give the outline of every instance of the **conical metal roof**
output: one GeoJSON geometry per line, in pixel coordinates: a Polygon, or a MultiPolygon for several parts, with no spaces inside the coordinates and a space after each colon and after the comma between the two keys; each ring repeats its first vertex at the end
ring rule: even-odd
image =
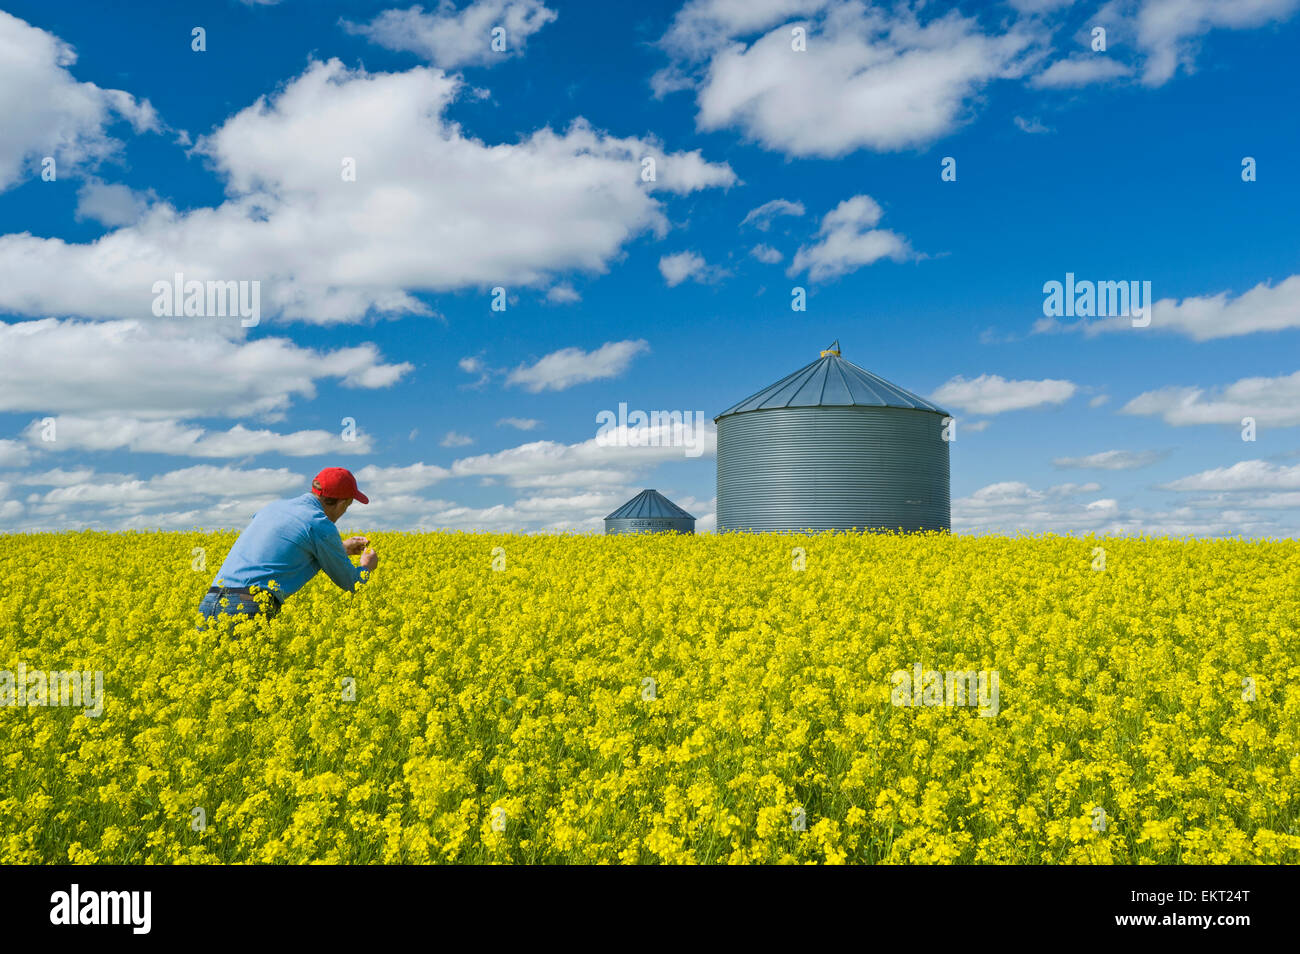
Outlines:
{"type": "Polygon", "coordinates": [[[609,520],[614,519],[684,518],[694,520],[694,517],[659,493],[654,489],[645,489],[605,518],[609,520]]]}
{"type": "Polygon", "coordinates": [[[948,416],[948,412],[929,401],[891,383],[841,357],[839,342],[835,341],[818,359],[723,411],[714,420],[741,412],[794,407],[839,406],[888,407],[911,408],[932,411],[948,416]]]}

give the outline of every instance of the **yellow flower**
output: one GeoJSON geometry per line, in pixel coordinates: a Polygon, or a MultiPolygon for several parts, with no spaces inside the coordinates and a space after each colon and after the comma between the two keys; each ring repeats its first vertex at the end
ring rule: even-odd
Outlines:
{"type": "Polygon", "coordinates": [[[1299,864],[1300,718],[1294,622],[1300,617],[1300,542],[820,533],[799,537],[808,567],[790,572],[791,539],[738,533],[676,537],[516,536],[484,533],[370,534],[386,565],[361,592],[345,598],[322,576],[289,599],[278,616],[239,623],[235,636],[195,627],[195,609],[211,579],[190,569],[194,547],[220,561],[235,533],[106,534],[90,532],[6,536],[0,554],[0,864],[153,863],[1255,864],[1299,864]],[[67,672],[102,674],[102,715],[52,697],[17,710],[16,675],[67,672]],[[1096,546],[1106,549],[1105,570],[1091,569],[1096,546]],[[506,550],[506,571],[492,569],[496,547],[506,550]]]}

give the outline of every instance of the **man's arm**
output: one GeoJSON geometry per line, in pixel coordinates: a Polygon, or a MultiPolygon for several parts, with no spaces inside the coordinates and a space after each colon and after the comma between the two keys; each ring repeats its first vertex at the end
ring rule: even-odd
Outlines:
{"type": "Polygon", "coordinates": [[[341,537],[331,523],[328,528],[313,524],[312,537],[316,559],[324,571],[337,586],[346,591],[353,591],[357,583],[361,581],[360,569],[352,564],[345,550],[341,537]]]}

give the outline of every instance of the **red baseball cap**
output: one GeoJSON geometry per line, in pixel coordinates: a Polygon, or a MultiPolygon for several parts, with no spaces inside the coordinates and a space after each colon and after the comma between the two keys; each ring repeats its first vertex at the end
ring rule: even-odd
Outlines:
{"type": "Polygon", "coordinates": [[[328,467],[319,472],[312,483],[312,492],[318,496],[343,499],[354,499],[362,504],[368,504],[368,498],[358,490],[354,475],[346,469],[337,467],[328,467]]]}

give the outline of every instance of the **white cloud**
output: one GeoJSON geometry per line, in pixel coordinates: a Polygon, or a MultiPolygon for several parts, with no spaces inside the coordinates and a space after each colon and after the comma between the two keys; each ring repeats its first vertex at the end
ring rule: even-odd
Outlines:
{"type": "Polygon", "coordinates": [[[679,10],[661,44],[669,51],[694,59],[705,58],[737,36],[743,36],[766,30],[788,19],[813,15],[828,6],[826,0],[688,0],[679,10]]]}
{"type": "Polygon", "coordinates": [[[664,190],[677,194],[684,194],[709,188],[720,188],[727,189],[738,181],[733,170],[725,163],[711,163],[704,159],[700,150],[665,154],[653,140],[641,144],[638,140],[626,139],[618,141],[629,145],[630,149],[641,148],[645,154],[637,161],[642,162],[646,156],[654,159],[656,172],[654,181],[643,183],[649,191],[664,190]]]}
{"type": "MultiPolygon", "coordinates": [[[[311,476],[282,469],[243,470],[230,467],[198,466],[141,479],[131,475],[97,473],[89,469],[5,477],[20,484],[51,486],[50,490],[0,504],[0,527],[27,529],[67,529],[85,527],[104,529],[138,529],[243,528],[258,509],[275,500],[308,492],[311,476]]],[[[439,524],[428,519],[430,513],[456,508],[454,501],[419,496],[415,493],[448,478],[447,469],[419,463],[403,467],[367,466],[355,472],[360,487],[372,500],[368,506],[354,506],[340,523],[340,531],[388,528],[405,530],[434,528],[439,524]]]]}
{"type": "MultiPolygon", "coordinates": [[[[1227,519],[1257,520],[1256,511],[1290,510],[1300,512],[1300,465],[1290,466],[1276,465],[1263,460],[1247,460],[1225,467],[1210,469],[1160,485],[1160,489],[1186,494],[1202,494],[1187,501],[1187,508],[1192,511],[1208,511],[1227,519]]],[[[1288,520],[1277,521],[1269,536],[1286,535],[1288,520]]],[[[1289,529],[1291,536],[1299,533],[1295,520],[1291,517],[1289,529]]]]}
{"type": "Polygon", "coordinates": [[[1038,118],[1027,119],[1018,115],[1014,117],[1014,122],[1017,127],[1023,131],[1030,134],[1043,134],[1053,132],[1051,128],[1042,123],[1038,118]]]}
{"type": "Polygon", "coordinates": [[[118,416],[87,417],[62,414],[55,419],[56,441],[42,441],[44,426],[41,419],[32,421],[23,433],[33,448],[55,452],[125,450],[135,453],[150,453],[207,458],[239,458],[271,453],[293,456],[369,454],[372,450],[370,437],[358,429],[353,441],[343,441],[340,433],[313,429],[280,434],[266,429],[253,430],[237,424],[228,430],[215,432],[169,419],[149,420],[118,416]]]}
{"type": "Polygon", "coordinates": [[[648,343],[643,339],[605,342],[600,348],[588,352],[576,347],[561,349],[546,355],[530,365],[522,365],[511,371],[506,381],[507,385],[518,385],[533,393],[545,390],[563,390],[581,383],[615,377],[623,373],[637,355],[649,350],[648,343]]]}
{"type": "Polygon", "coordinates": [[[1024,13],[1037,14],[1047,12],[1059,8],[1072,5],[1076,0],[1008,0],[1009,5],[1024,13]]]}
{"type": "Polygon", "coordinates": [[[692,251],[684,251],[661,257],[658,264],[659,269],[668,287],[675,287],[689,279],[704,284],[718,281],[730,274],[726,270],[708,264],[702,256],[692,251]]]}
{"type": "Polygon", "coordinates": [[[1052,462],[1054,466],[1064,469],[1090,469],[1121,470],[1136,469],[1152,465],[1167,456],[1165,452],[1151,450],[1145,451],[1111,450],[1078,457],[1064,457],[1054,458],[1052,462]]]}
{"type": "Polygon", "coordinates": [[[93,479],[119,482],[129,479],[128,475],[99,473],[88,466],[72,470],[66,470],[62,468],[54,468],[48,471],[6,475],[6,480],[15,484],[35,486],[63,487],[86,483],[93,479]]]}
{"type": "MultiPolygon", "coordinates": [[[[1200,508],[1226,512],[1231,511],[1243,512],[1261,510],[1300,510],[1300,491],[1258,493],[1254,492],[1223,492],[1188,500],[1187,506],[1194,508],[1200,508]]],[[[1290,534],[1296,535],[1294,528],[1290,534]]]]}
{"type": "Polygon", "coordinates": [[[508,417],[500,419],[497,423],[497,426],[508,426],[520,430],[526,431],[535,429],[541,425],[541,421],[529,418],[508,417]]]}
{"type": "MultiPolygon", "coordinates": [[[[1136,32],[1137,44],[1145,55],[1142,82],[1148,86],[1159,86],[1171,79],[1180,67],[1188,72],[1192,71],[1197,50],[1196,39],[1215,29],[1249,29],[1288,19],[1300,5],[1299,0],[1144,0],[1137,9],[1132,27],[1136,32]]],[[[1133,11],[1133,2],[1121,2],[1108,5],[1115,11],[1133,11]]]]}
{"type": "MultiPolygon", "coordinates": [[[[1219,510],[1191,504],[1166,510],[1149,510],[1125,506],[1115,498],[1092,498],[1100,486],[1094,483],[1079,485],[1069,483],[1038,491],[1021,481],[994,483],[952,503],[952,525],[955,532],[1095,534],[1218,537],[1238,536],[1255,538],[1278,535],[1277,519],[1252,512],[1262,504],[1256,501],[1252,507],[1235,510],[1219,510]]],[[[1090,551],[1080,551],[1080,570],[1089,567],[1090,551]]]]}
{"type": "MultiPolygon", "coordinates": [[[[511,485],[535,486],[538,477],[557,477],[549,485],[565,487],[583,486],[583,481],[572,475],[595,471],[621,474],[623,483],[634,483],[636,478],[647,469],[660,463],[687,459],[686,448],[672,445],[672,428],[653,428],[647,426],[609,434],[613,440],[602,444],[595,436],[578,444],[562,444],[551,441],[537,441],[494,453],[459,459],[451,467],[452,475],[459,477],[504,477],[511,485]],[[620,434],[629,439],[617,443],[620,434]]],[[[707,420],[699,437],[701,457],[716,453],[716,428],[707,420]]]]}
{"type": "Polygon", "coordinates": [[[804,205],[800,202],[781,199],[773,199],[751,210],[742,220],[741,225],[750,224],[762,231],[767,231],[770,227],[773,218],[780,215],[797,216],[803,216],[806,212],[804,205]]]}
{"type": "MultiPolygon", "coordinates": [[[[359,487],[371,498],[371,505],[351,509],[339,529],[463,529],[549,531],[604,529],[600,519],[643,487],[647,473],[661,463],[686,460],[685,448],[669,444],[670,429],[641,427],[626,445],[602,445],[595,437],[572,445],[541,440],[493,453],[458,459],[450,468],[422,463],[401,466],[367,465],[355,471],[359,487]],[[477,481],[527,492],[519,500],[473,508],[447,499],[423,497],[421,491],[453,479],[477,481]]],[[[132,475],[97,473],[89,468],[4,475],[7,484],[49,488],[0,506],[0,527],[28,529],[102,528],[107,529],[186,529],[194,526],[243,528],[256,510],[275,499],[306,492],[311,476],[282,469],[245,470],[207,465],[182,469],[142,479],[132,475]]],[[[703,454],[716,453],[716,430],[707,422],[698,436],[703,454]]],[[[708,530],[711,515],[690,511],[706,519],[696,527],[708,530]]],[[[697,505],[691,498],[677,500],[689,510],[697,505]]]]}
{"type": "Polygon", "coordinates": [[[449,431],[440,442],[440,446],[447,447],[460,447],[472,445],[475,441],[472,437],[453,431],[449,431]]]}
{"type": "Polygon", "coordinates": [[[1164,298],[1151,305],[1151,323],[1146,329],[1133,329],[1131,318],[1119,317],[1077,320],[1069,323],[1050,318],[1038,319],[1033,329],[1038,332],[1081,332],[1089,337],[1105,332],[1145,333],[1159,331],[1181,334],[1200,342],[1261,332],[1300,328],[1300,275],[1293,275],[1275,285],[1263,282],[1233,299],[1226,290],[1213,295],[1190,297],[1182,299],[1164,298]]]}
{"type": "Polygon", "coordinates": [[[692,89],[696,82],[684,71],[674,65],[662,69],[653,74],[650,79],[650,84],[652,92],[656,99],[661,99],[672,93],[692,89]]]}
{"type": "MultiPolygon", "coordinates": [[[[511,503],[478,508],[451,504],[430,511],[422,520],[423,524],[460,529],[478,529],[499,532],[570,532],[603,533],[603,518],[642,489],[634,484],[622,484],[598,491],[576,491],[568,493],[544,493],[520,498],[511,503]]],[[[712,530],[715,525],[714,504],[682,496],[675,501],[697,517],[696,528],[700,532],[712,530]]]]}
{"type": "Polygon", "coordinates": [[[837,157],[860,148],[885,151],[924,146],[954,131],[973,114],[985,89],[997,80],[1030,76],[1028,86],[1038,89],[1067,89],[1139,75],[1144,85],[1160,86],[1180,68],[1192,70],[1198,38],[1214,29],[1249,29],[1289,19],[1300,0],[1114,0],[1089,13],[1086,26],[1104,25],[1110,35],[1108,52],[1079,52],[1042,67],[1069,0],[1009,0],[1023,16],[979,21],[954,10],[924,18],[928,4],[875,4],[851,0],[688,0],[659,43],[671,59],[650,81],[657,97],[688,88],[696,91],[697,127],[707,131],[733,127],[766,148],[792,156],[837,157]],[[806,52],[793,49],[792,28],[806,29],[806,52]]]}
{"type": "Polygon", "coordinates": [[[343,25],[348,32],[364,36],[376,44],[392,50],[415,53],[437,66],[448,69],[469,65],[491,65],[523,52],[528,38],[556,19],[558,14],[537,0],[475,0],[458,10],[447,0],[442,0],[436,13],[427,13],[418,5],[405,10],[391,9],[383,11],[368,23],[359,25],[345,20],[343,25]],[[504,28],[505,51],[492,50],[493,30],[498,27],[504,28]]]}
{"type": "Polygon", "coordinates": [[[1048,37],[1037,25],[1015,21],[1005,33],[990,35],[955,10],[922,22],[914,11],[900,4],[892,8],[835,0],[761,0],[691,0],[679,12],[660,44],[674,59],[653,84],[660,95],[691,82],[697,89],[697,124],[702,131],[734,127],[763,146],[793,156],[837,157],[857,149],[896,150],[924,145],[954,130],[967,117],[977,92],[992,80],[1020,76],[1027,68],[1025,54],[1048,37]],[[806,52],[792,49],[792,27],[806,28],[806,52]]]}
{"type": "Polygon", "coordinates": [[[1049,67],[1029,81],[1029,85],[1036,88],[1064,89],[1080,87],[1094,83],[1111,81],[1128,76],[1133,71],[1127,66],[1103,52],[1079,53],[1053,63],[1049,67]]]}
{"type": "Polygon", "coordinates": [[[1162,489],[1185,492],[1190,491],[1294,490],[1300,490],[1300,464],[1290,467],[1275,465],[1263,460],[1250,460],[1239,462],[1228,467],[1216,468],[1175,480],[1161,486],[1162,489]]]}
{"type": "Polygon", "coordinates": [[[107,129],[119,119],[126,119],[137,132],[159,129],[153,106],[119,90],[106,90],[88,82],[78,82],[68,68],[77,62],[74,50],[56,36],[0,10],[0,115],[3,119],[3,133],[0,137],[0,192],[33,172],[32,167],[48,154],[55,158],[57,174],[62,177],[94,166],[120,152],[122,143],[109,135],[107,129]]]}
{"type": "Polygon", "coordinates": [[[247,470],[235,468],[200,465],[168,472],[145,480],[130,478],[114,483],[97,479],[84,483],[61,486],[37,496],[28,503],[102,503],[138,506],[177,502],[205,496],[232,497],[284,492],[301,487],[306,493],[310,482],[284,468],[247,470]]]}
{"type": "Polygon", "coordinates": [[[765,244],[760,244],[755,246],[750,250],[750,254],[759,261],[768,264],[775,264],[780,262],[783,258],[782,253],[776,249],[765,244]]]}
{"type": "Polygon", "coordinates": [[[406,466],[384,467],[369,464],[354,473],[360,489],[370,497],[408,494],[414,491],[423,489],[448,478],[451,474],[446,468],[421,463],[406,466]]]}
{"type": "Polygon", "coordinates": [[[487,382],[495,371],[488,367],[482,358],[477,356],[465,356],[458,361],[458,367],[463,371],[469,374],[477,375],[477,379],[464,387],[479,388],[487,382]]]}
{"type": "Polygon", "coordinates": [[[1243,378],[1221,390],[1208,391],[1198,387],[1167,387],[1142,393],[1127,403],[1121,410],[1126,414],[1158,416],[1172,426],[1207,424],[1226,424],[1240,426],[1243,418],[1252,416],[1258,426],[1294,426],[1300,423],[1300,370],[1288,376],[1243,378]]]}
{"type": "Polygon", "coordinates": [[[669,287],[674,287],[683,282],[695,274],[702,272],[706,266],[705,258],[689,250],[674,254],[661,257],[659,261],[659,269],[669,287]]]}
{"type": "Polygon", "coordinates": [[[4,439],[0,439],[0,468],[17,467],[26,467],[30,459],[30,453],[24,445],[16,441],[4,439]]]}
{"type": "MultiPolygon", "coordinates": [[[[560,492],[579,488],[609,490],[624,487],[635,474],[636,470],[627,468],[588,468],[551,472],[517,472],[510,475],[508,482],[512,488],[533,488],[560,492]]],[[[496,483],[496,478],[484,478],[486,482],[496,483]]]]}
{"type": "Polygon", "coordinates": [[[901,261],[916,257],[905,238],[893,231],[874,228],[884,214],[877,201],[866,195],[858,195],[841,202],[823,218],[818,234],[818,241],[797,251],[787,273],[790,278],[806,270],[811,281],[823,281],[837,277],[884,258],[901,261]]]}
{"type": "Polygon", "coordinates": [[[1074,395],[1078,386],[1067,380],[1050,379],[1038,380],[1008,380],[996,375],[985,375],[969,380],[959,375],[948,381],[930,396],[938,404],[958,407],[975,414],[989,415],[1047,405],[1060,405],[1074,395]]]}
{"type": "Polygon", "coordinates": [[[1101,26],[1107,31],[1107,51],[1079,53],[1055,65],[1048,73],[1058,72],[1059,82],[1037,83],[1033,85],[1078,86],[1096,80],[1137,73],[1142,85],[1152,88],[1164,85],[1181,71],[1194,73],[1201,38],[1217,29],[1247,30],[1285,21],[1300,7],[1300,0],[1109,0],[1089,15],[1086,25],[1075,37],[1082,45],[1091,46],[1091,28],[1101,26]],[[1116,62],[1116,58],[1128,58],[1128,66],[1116,62]]]}
{"type": "Polygon", "coordinates": [[[1200,341],[1241,335],[1259,331],[1274,331],[1300,327],[1300,275],[1293,275],[1273,287],[1264,281],[1231,301],[1225,291],[1212,296],[1190,297],[1176,303],[1174,299],[1163,299],[1154,304],[1151,328],[1179,332],[1200,341]]]}
{"type": "Polygon", "coordinates": [[[543,495],[521,498],[511,503],[479,508],[450,504],[430,511],[422,521],[426,525],[456,529],[507,532],[531,531],[558,532],[570,531],[600,533],[603,529],[603,516],[617,505],[619,495],[612,493],[584,493],[564,496],[543,495]]]}
{"type": "Polygon", "coordinates": [[[566,282],[555,285],[547,291],[546,300],[554,304],[569,304],[581,301],[581,295],[575,290],[571,284],[566,282]]]}
{"type": "Polygon", "coordinates": [[[348,388],[385,388],[413,369],[411,364],[385,364],[373,343],[324,352],[301,347],[284,338],[260,338],[242,343],[195,323],[171,320],[84,322],[51,319],[0,324],[0,354],[5,354],[6,372],[0,376],[0,410],[92,416],[129,415],[152,420],[173,420],[194,417],[245,417],[282,414],[294,398],[314,398],[319,380],[335,379],[348,388]]]}
{"type": "Polygon", "coordinates": [[[55,314],[102,318],[149,316],[155,283],[181,272],[190,280],[260,280],[263,314],[323,323],[356,320],[370,313],[431,315],[432,310],[413,293],[506,287],[550,287],[558,273],[574,270],[601,273],[629,240],[647,231],[663,235],[669,225],[655,192],[683,193],[736,181],[728,165],[707,163],[697,152],[664,154],[656,142],[611,137],[577,118],[563,134],[544,128],[515,142],[490,144],[472,138],[444,115],[461,87],[461,80],[425,66],[402,73],[370,74],[333,61],[313,63],[276,93],[235,114],[196,146],[224,179],[229,199],[219,206],[181,212],[158,202],[137,222],[82,245],[23,233],[0,236],[0,311],[33,316],[55,314]],[[658,157],[655,182],[640,181],[641,159],[658,157]],[[343,181],[343,158],[355,160],[356,181],[343,181]]]}
{"type": "Polygon", "coordinates": [[[697,534],[717,532],[716,497],[706,504],[702,502],[696,505],[696,509],[692,510],[683,503],[681,505],[696,516],[695,530],[697,534]]]}
{"type": "Polygon", "coordinates": [[[107,184],[94,179],[86,181],[78,192],[78,201],[75,214],[77,220],[91,219],[107,226],[114,227],[133,224],[142,217],[154,197],[147,193],[139,193],[122,184],[107,184]]]}
{"type": "MultiPolygon", "coordinates": [[[[383,511],[373,506],[364,514],[368,525],[378,526],[389,520],[403,529],[442,528],[499,531],[603,531],[603,517],[641,490],[647,470],[666,460],[681,459],[682,448],[645,446],[637,447],[601,447],[593,440],[567,445],[547,441],[535,442],[499,452],[460,459],[447,469],[420,464],[405,468],[366,467],[356,473],[359,485],[383,511]],[[443,500],[421,502],[409,494],[450,478],[475,479],[486,486],[497,486],[501,477],[510,488],[531,492],[510,502],[474,507],[443,500]],[[386,505],[392,499],[400,501],[393,509],[386,505]]],[[[711,529],[714,506],[685,497],[675,501],[705,521],[697,522],[697,530],[711,529]]],[[[716,433],[707,434],[710,454],[715,447],[716,433]]],[[[650,437],[649,429],[642,429],[642,436],[650,437]]]]}
{"type": "Polygon", "coordinates": [[[1093,483],[1081,485],[1068,483],[1037,491],[1022,481],[1004,481],[988,485],[963,498],[954,499],[952,503],[952,527],[954,531],[990,531],[994,532],[1045,531],[1065,532],[1099,530],[1112,514],[1108,505],[1089,509],[1089,504],[1096,502],[1076,499],[1100,490],[1100,485],[1093,483]]]}

